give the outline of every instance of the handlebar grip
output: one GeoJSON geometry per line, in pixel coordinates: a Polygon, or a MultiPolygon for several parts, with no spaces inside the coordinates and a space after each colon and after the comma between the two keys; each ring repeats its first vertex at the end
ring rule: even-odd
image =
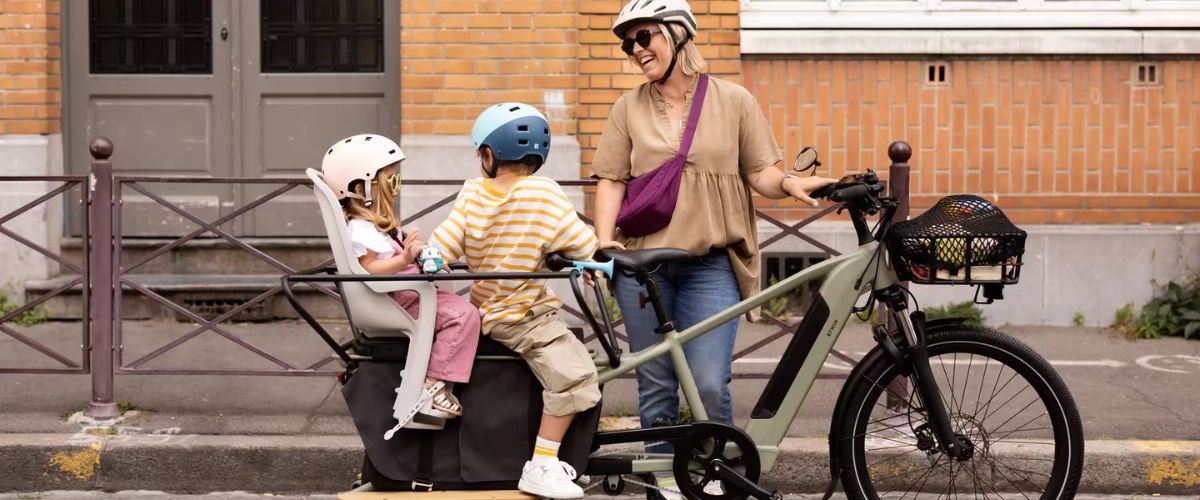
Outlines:
{"type": "Polygon", "coordinates": [[[546,259],[546,265],[551,271],[558,272],[565,268],[572,266],[572,261],[557,253],[550,253],[546,259]]]}
{"type": "Polygon", "coordinates": [[[841,202],[853,200],[865,197],[869,195],[869,188],[864,184],[859,184],[837,190],[831,195],[830,200],[837,202],[841,202]]]}
{"type": "Polygon", "coordinates": [[[837,184],[831,184],[813,191],[809,196],[814,199],[824,198],[830,196],[837,188],[837,184]]]}

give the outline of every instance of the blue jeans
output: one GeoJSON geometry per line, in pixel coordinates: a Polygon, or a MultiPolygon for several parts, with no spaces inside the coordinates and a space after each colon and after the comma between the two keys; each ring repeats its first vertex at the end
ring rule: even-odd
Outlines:
{"type": "MultiPolygon", "coordinates": [[[[665,310],[675,321],[677,330],[682,331],[741,301],[740,291],[726,249],[717,249],[702,257],[663,264],[652,276],[660,291],[665,310]]],[[[728,385],[731,380],[731,365],[738,320],[734,319],[684,345],[683,349],[691,372],[697,384],[702,402],[710,420],[732,423],[732,403],[728,385]]],[[[640,419],[643,428],[667,424],[677,420],[679,407],[678,382],[672,360],[665,354],[636,369],[638,383],[640,419]]],[[[614,283],[614,292],[626,326],[632,351],[642,350],[660,341],[663,337],[654,331],[659,325],[652,306],[647,300],[645,308],[639,308],[639,294],[645,293],[645,288],[633,278],[618,275],[614,283]]],[[[670,447],[656,447],[652,452],[670,452],[670,447]]]]}

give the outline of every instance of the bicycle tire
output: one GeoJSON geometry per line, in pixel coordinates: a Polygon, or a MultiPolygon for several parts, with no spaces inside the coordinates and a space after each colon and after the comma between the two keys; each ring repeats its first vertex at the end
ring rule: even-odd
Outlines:
{"type": "MultiPolygon", "coordinates": [[[[959,497],[960,486],[969,497],[994,498],[1016,492],[1028,499],[1056,500],[1073,498],[1078,487],[1084,458],[1082,426],[1073,397],[1057,373],[1038,353],[1011,336],[988,328],[954,325],[928,333],[927,345],[936,380],[942,372],[947,375],[937,383],[957,434],[972,440],[972,456],[963,462],[946,456],[932,444],[932,428],[920,424],[924,415],[919,396],[914,392],[910,374],[898,369],[892,359],[878,351],[868,355],[847,381],[848,403],[844,424],[838,427],[833,445],[841,461],[841,479],[848,499],[906,499],[922,476],[911,476],[925,461],[930,464],[912,498],[920,498],[931,478],[938,477],[928,495],[959,497]],[[1018,415],[999,425],[991,418],[1006,408],[1010,411],[1024,401],[1008,405],[1027,389],[1001,403],[991,400],[982,404],[989,368],[997,375],[990,396],[994,397],[1007,368],[1012,373],[1001,392],[1020,376],[1041,402],[1049,427],[1025,427],[999,432],[1018,415]],[[898,375],[909,383],[903,395],[893,389],[890,394],[905,402],[903,415],[890,408],[882,412],[888,417],[872,422],[872,414],[882,406],[878,401],[898,375]],[[964,413],[971,405],[967,399],[976,389],[970,380],[971,370],[984,372],[974,404],[975,414],[964,413]],[[996,461],[1001,458],[1026,467],[1050,465],[1046,473],[1016,468],[996,461]],[[962,393],[956,393],[963,358],[967,361],[962,393]],[[866,454],[869,450],[888,458],[871,463],[866,454]],[[867,428],[873,423],[881,424],[877,436],[867,428]],[[1000,440],[1016,433],[1023,434],[1001,445],[1000,440]],[[900,492],[907,479],[897,479],[908,475],[913,483],[900,492]],[[1049,434],[1050,443],[1032,434],[1049,434]],[[962,472],[970,484],[959,482],[962,472]],[[978,358],[983,358],[982,367],[976,367],[978,358]]],[[[1019,411],[1035,406],[1032,401],[1019,411]]]]}

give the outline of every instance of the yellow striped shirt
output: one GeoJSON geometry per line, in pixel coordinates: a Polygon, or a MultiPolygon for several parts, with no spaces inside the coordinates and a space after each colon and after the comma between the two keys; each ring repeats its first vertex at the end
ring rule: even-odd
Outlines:
{"type": "MultiPolygon", "coordinates": [[[[580,220],[572,203],[557,183],[547,178],[532,176],[519,179],[506,194],[495,190],[488,179],[479,178],[466,181],[455,202],[449,216],[432,234],[430,242],[440,248],[447,263],[465,259],[472,272],[525,272],[545,270],[544,260],[547,254],[557,252],[575,260],[589,260],[597,249],[597,240],[592,230],[580,220]]],[[[488,333],[494,325],[519,322],[533,306],[546,305],[556,308],[562,306],[543,280],[495,280],[481,281],[471,284],[471,302],[481,309],[484,331],[488,333]]]]}

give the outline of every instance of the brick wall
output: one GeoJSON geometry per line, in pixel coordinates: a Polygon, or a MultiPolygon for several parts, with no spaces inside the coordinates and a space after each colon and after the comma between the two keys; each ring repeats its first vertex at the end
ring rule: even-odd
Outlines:
{"type": "Polygon", "coordinates": [[[520,101],[536,105],[547,114],[555,134],[575,134],[575,113],[579,90],[578,1],[572,0],[403,0],[401,8],[402,96],[402,134],[468,134],[475,118],[487,105],[505,101],[520,101]]]}
{"type": "MultiPolygon", "coordinates": [[[[826,176],[872,167],[886,174],[888,144],[895,139],[906,139],[914,149],[912,180],[914,208],[927,207],[943,195],[962,191],[992,196],[1017,221],[1027,223],[1167,223],[1200,222],[1200,142],[1200,59],[1158,61],[1159,84],[1136,84],[1136,61],[1120,59],[977,59],[949,60],[803,59],[744,60],[744,81],[759,99],[790,159],[804,144],[816,147],[826,160],[826,176]],[[947,63],[946,83],[926,84],[927,63],[947,63]]],[[[806,212],[795,204],[759,202],[776,215],[794,219],[806,212]]]]}
{"type": "Polygon", "coordinates": [[[0,0],[0,134],[46,134],[60,132],[61,99],[60,68],[59,0],[22,1],[0,0]]]}

